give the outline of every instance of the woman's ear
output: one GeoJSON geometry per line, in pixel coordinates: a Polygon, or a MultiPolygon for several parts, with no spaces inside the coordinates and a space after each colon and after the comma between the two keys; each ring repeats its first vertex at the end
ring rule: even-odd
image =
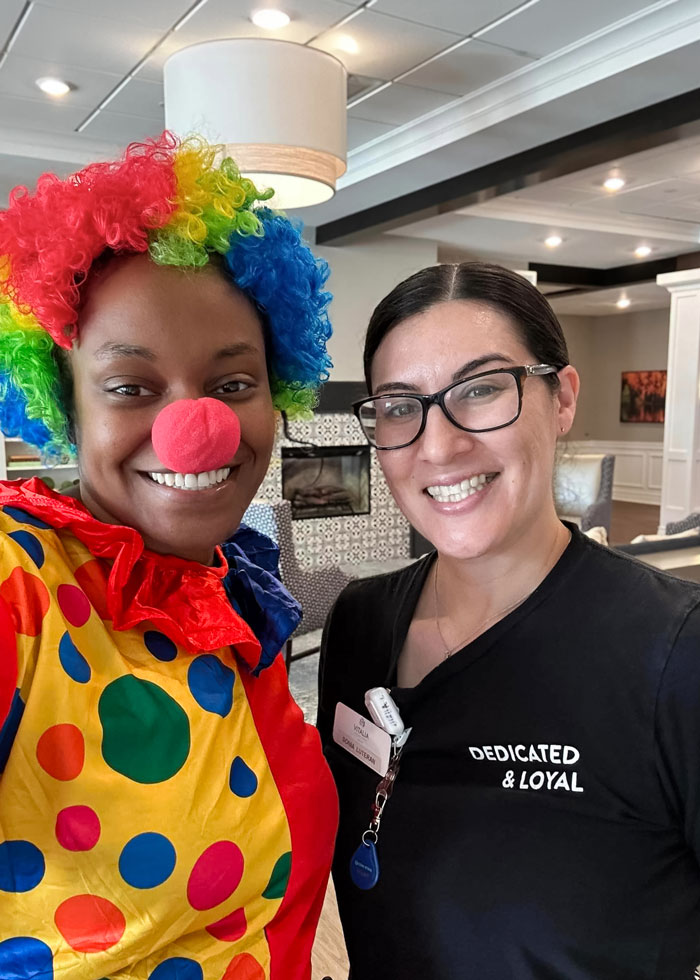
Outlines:
{"type": "Polygon", "coordinates": [[[579,375],[573,366],[568,365],[558,372],[559,386],[556,396],[558,406],[557,417],[558,430],[559,434],[565,434],[569,432],[574,421],[576,406],[580,385],[579,375]]]}

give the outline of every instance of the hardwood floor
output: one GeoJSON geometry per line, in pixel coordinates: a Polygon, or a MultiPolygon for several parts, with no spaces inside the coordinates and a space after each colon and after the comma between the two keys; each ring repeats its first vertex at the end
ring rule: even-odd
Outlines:
{"type": "Polygon", "coordinates": [[[614,545],[628,543],[638,534],[657,534],[660,516],[660,506],[617,501],[613,501],[611,526],[609,538],[610,544],[614,545]]]}
{"type": "Polygon", "coordinates": [[[349,968],[342,931],[340,924],[333,885],[331,880],[328,889],[312,955],[312,980],[323,980],[326,976],[335,980],[346,980],[349,968]]]}

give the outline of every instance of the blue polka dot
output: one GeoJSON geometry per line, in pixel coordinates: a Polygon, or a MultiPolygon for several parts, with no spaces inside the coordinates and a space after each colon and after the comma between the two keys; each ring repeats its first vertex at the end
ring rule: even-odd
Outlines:
{"type": "Polygon", "coordinates": [[[167,838],[157,833],[142,833],[132,838],[124,847],[119,858],[119,868],[122,878],[133,887],[143,889],[156,887],[168,879],[174,870],[176,859],[175,848],[167,838]]]}
{"type": "Polygon", "coordinates": [[[174,660],[177,654],[177,648],[174,642],[162,633],[154,630],[145,631],[144,638],[144,642],[150,653],[160,661],[168,662],[174,660]]]}
{"type": "Polygon", "coordinates": [[[44,563],[45,557],[43,548],[37,537],[28,531],[18,531],[9,533],[8,537],[14,539],[26,552],[38,568],[41,568],[44,563]]]}
{"type": "Polygon", "coordinates": [[[91,669],[85,658],[76,647],[69,633],[65,631],[59,643],[59,660],[65,672],[70,678],[78,683],[87,683],[91,677],[91,669]]]}
{"type": "Polygon", "coordinates": [[[45,870],[45,862],[43,854],[35,845],[28,841],[22,840],[9,840],[0,844],[0,890],[13,893],[23,893],[31,890],[39,884],[44,876],[45,870]]]}
{"type": "Polygon", "coordinates": [[[231,791],[236,795],[240,797],[245,798],[252,796],[256,791],[258,784],[258,778],[251,768],[247,765],[241,757],[237,756],[231,765],[229,783],[231,791]]]}
{"type": "Polygon", "coordinates": [[[3,506],[3,511],[14,520],[19,523],[27,524],[34,527],[42,529],[52,529],[50,525],[38,518],[22,509],[9,506],[3,506]]]}
{"type": "Polygon", "coordinates": [[[201,654],[194,658],[188,670],[188,682],[189,688],[196,702],[205,710],[226,717],[232,709],[235,674],[233,670],[222,663],[218,657],[212,654],[201,654]]]}
{"type": "Polygon", "coordinates": [[[44,943],[36,938],[22,937],[15,937],[0,942],[0,977],[4,980],[53,980],[54,975],[51,949],[44,943]]]}
{"type": "Polygon", "coordinates": [[[149,974],[149,980],[203,980],[203,971],[201,966],[192,959],[181,957],[173,957],[162,962],[149,974]]]}

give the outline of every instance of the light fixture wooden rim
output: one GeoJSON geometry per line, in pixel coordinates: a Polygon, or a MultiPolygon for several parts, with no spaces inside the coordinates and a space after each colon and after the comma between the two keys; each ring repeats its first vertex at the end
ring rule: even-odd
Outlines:
{"type": "Polygon", "coordinates": [[[335,189],[335,182],[346,170],[345,162],[332,154],[308,148],[269,144],[242,144],[226,143],[226,153],[234,159],[241,172],[254,172],[295,176],[319,181],[335,189]]]}

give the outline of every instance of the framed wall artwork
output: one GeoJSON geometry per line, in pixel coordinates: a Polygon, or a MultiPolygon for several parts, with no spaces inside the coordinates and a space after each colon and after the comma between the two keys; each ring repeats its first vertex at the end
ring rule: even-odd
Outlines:
{"type": "Polygon", "coordinates": [[[651,370],[649,371],[640,371],[622,372],[620,412],[620,421],[634,423],[663,423],[665,416],[665,403],[667,374],[666,370],[651,370]]]}

